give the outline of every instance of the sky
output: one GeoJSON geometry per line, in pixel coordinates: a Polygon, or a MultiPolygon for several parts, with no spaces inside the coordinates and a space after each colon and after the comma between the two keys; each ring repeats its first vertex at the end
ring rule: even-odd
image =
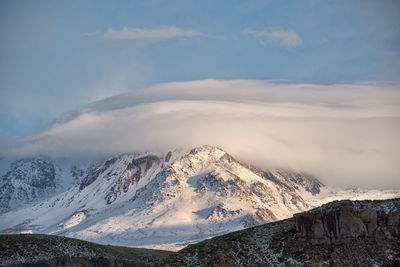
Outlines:
{"type": "Polygon", "coordinates": [[[208,143],[222,146],[234,154],[246,158],[259,165],[287,166],[325,175],[331,180],[379,187],[376,177],[380,176],[384,186],[396,185],[400,172],[395,160],[400,158],[397,138],[400,134],[400,1],[317,1],[161,1],[0,1],[0,154],[26,155],[35,153],[62,154],[121,153],[129,150],[164,149],[208,143]]]}
{"type": "Polygon", "coordinates": [[[10,1],[0,1],[0,136],[9,137],[27,134],[39,130],[42,125],[85,104],[116,94],[134,90],[163,82],[196,80],[212,78],[219,79],[237,79],[286,80],[295,82],[325,84],[385,80],[400,80],[400,30],[400,2],[394,1],[277,1],[121,1],[117,3],[105,1],[10,1]]]}

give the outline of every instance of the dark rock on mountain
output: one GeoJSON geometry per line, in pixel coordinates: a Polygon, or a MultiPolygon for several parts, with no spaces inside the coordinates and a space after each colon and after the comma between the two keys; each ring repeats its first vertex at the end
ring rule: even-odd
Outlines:
{"type": "Polygon", "coordinates": [[[170,159],[172,155],[172,152],[168,152],[166,156],[165,157],[165,162],[169,162],[170,159]]]}
{"type": "Polygon", "coordinates": [[[79,189],[82,190],[91,184],[97,179],[99,175],[103,173],[114,163],[118,160],[118,157],[116,157],[106,161],[102,164],[96,168],[85,177],[81,182],[79,186],[79,189]]]}
{"type": "Polygon", "coordinates": [[[153,164],[160,164],[160,159],[155,156],[149,155],[134,159],[126,166],[126,168],[115,184],[111,187],[110,191],[106,196],[106,203],[110,204],[116,200],[122,193],[127,193],[130,187],[135,184],[138,183],[141,178],[145,176],[146,172],[149,171],[153,164]]]}
{"type": "Polygon", "coordinates": [[[296,172],[289,172],[285,170],[279,169],[281,170],[277,170],[277,174],[282,177],[285,177],[285,181],[289,184],[289,189],[292,191],[297,190],[301,187],[302,187],[307,191],[315,195],[321,192],[321,188],[325,186],[317,179],[309,174],[305,174],[296,172]]]}
{"type": "Polygon", "coordinates": [[[324,184],[317,179],[311,175],[303,173],[293,171],[289,171],[281,169],[279,169],[273,172],[269,171],[261,170],[255,167],[244,163],[240,163],[245,166],[265,179],[284,187],[293,192],[300,189],[304,189],[305,191],[309,192],[313,195],[319,194],[324,186],[324,184]]]}

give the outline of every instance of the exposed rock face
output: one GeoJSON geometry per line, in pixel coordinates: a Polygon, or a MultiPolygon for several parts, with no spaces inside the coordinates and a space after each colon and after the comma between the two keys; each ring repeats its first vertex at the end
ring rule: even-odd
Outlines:
{"type": "Polygon", "coordinates": [[[296,229],[298,237],[309,241],[313,244],[322,243],[326,243],[343,242],[347,243],[359,238],[388,239],[400,239],[400,210],[393,210],[386,212],[375,207],[357,207],[350,201],[344,201],[333,204],[325,210],[317,212],[306,212],[294,215],[296,223],[296,229]]]}
{"type": "Polygon", "coordinates": [[[218,204],[220,205],[215,206],[207,217],[207,219],[217,219],[221,218],[232,217],[241,213],[241,211],[240,209],[234,210],[229,210],[225,208],[224,208],[222,204],[218,204]]]}
{"type": "Polygon", "coordinates": [[[106,195],[105,199],[107,204],[110,204],[116,200],[122,193],[127,193],[130,187],[135,184],[138,183],[141,178],[145,176],[147,171],[155,164],[160,164],[160,159],[155,156],[150,155],[134,159],[128,164],[123,172],[119,177],[116,183],[111,187],[110,192],[106,195]]]}
{"type": "Polygon", "coordinates": [[[79,186],[79,189],[82,190],[91,184],[103,173],[114,163],[120,158],[116,157],[111,159],[110,159],[105,162],[99,166],[94,170],[87,175],[81,182],[79,186]]]}
{"type": "Polygon", "coordinates": [[[273,172],[269,171],[261,171],[251,166],[246,166],[250,169],[267,180],[269,180],[283,187],[292,192],[294,192],[297,190],[302,189],[314,195],[318,194],[324,186],[321,182],[311,175],[297,172],[293,172],[281,169],[279,169],[273,172]]]}
{"type": "Polygon", "coordinates": [[[265,208],[259,208],[254,214],[250,214],[245,217],[244,222],[246,227],[251,227],[259,225],[267,221],[276,221],[277,219],[273,213],[269,210],[265,208]]]}
{"type": "Polygon", "coordinates": [[[320,193],[321,189],[324,185],[322,183],[312,176],[301,173],[296,173],[290,172],[283,170],[277,170],[277,175],[284,178],[286,182],[289,186],[290,190],[294,191],[294,189],[298,190],[301,186],[302,187],[307,191],[315,195],[319,193],[320,193]]]}

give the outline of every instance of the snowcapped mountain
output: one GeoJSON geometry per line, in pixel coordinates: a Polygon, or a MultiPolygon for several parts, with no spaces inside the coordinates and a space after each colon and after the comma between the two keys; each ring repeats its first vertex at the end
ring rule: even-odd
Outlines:
{"type": "MultiPolygon", "coordinates": [[[[325,186],[312,176],[285,170],[260,170],[239,162],[220,148],[209,146],[203,146],[187,151],[173,151],[166,153],[130,153],[111,158],[93,167],[93,163],[78,168],[73,164],[53,164],[48,160],[31,159],[29,164],[13,163],[9,172],[4,175],[1,190],[8,193],[4,203],[30,203],[34,200],[40,203],[21,207],[8,204],[9,211],[0,215],[0,231],[13,231],[30,230],[34,232],[61,235],[83,239],[105,244],[150,247],[176,250],[188,244],[233,231],[260,224],[290,217],[295,213],[307,210],[334,198],[351,197],[351,192],[341,193],[325,186]],[[20,198],[19,190],[36,189],[39,193],[32,194],[27,198],[20,198]],[[72,177],[76,177],[69,185],[57,186],[72,177]],[[16,180],[23,180],[23,185],[16,186],[16,180]],[[57,193],[58,188],[64,188],[63,192],[57,193]],[[45,191],[48,197],[46,201],[42,201],[45,197],[45,191]]],[[[379,192],[379,196],[394,197],[400,195],[397,191],[379,192]]],[[[369,191],[358,192],[357,198],[374,197],[369,191]]]]}
{"type": "Polygon", "coordinates": [[[0,192],[0,207],[2,211],[12,208],[15,208],[21,205],[37,200],[42,200],[52,194],[55,190],[56,185],[55,182],[55,169],[50,160],[42,157],[37,157],[37,158],[17,160],[11,164],[11,170],[6,173],[3,177],[0,192]]]}
{"type": "Polygon", "coordinates": [[[8,162],[1,164],[3,174],[0,180],[0,213],[38,203],[66,190],[72,186],[80,183],[83,177],[89,173],[91,168],[87,162],[83,161],[78,162],[69,160],[62,159],[54,160],[46,156],[36,156],[38,157],[22,158],[9,163],[8,169],[4,167],[8,162]]]}

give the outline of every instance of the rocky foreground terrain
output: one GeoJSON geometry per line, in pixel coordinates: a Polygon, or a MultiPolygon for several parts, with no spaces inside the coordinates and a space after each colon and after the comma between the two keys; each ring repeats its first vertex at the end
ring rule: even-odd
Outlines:
{"type": "Polygon", "coordinates": [[[286,266],[400,266],[400,199],[379,201],[338,201],[332,202],[307,212],[296,214],[293,218],[240,231],[214,238],[186,248],[180,251],[175,256],[175,265],[182,266],[286,266]]]}
{"type": "Polygon", "coordinates": [[[81,240],[63,237],[37,234],[27,235],[0,235],[0,266],[149,266],[160,265],[162,261],[166,259],[171,252],[139,248],[133,248],[101,245],[81,240]]]}
{"type": "Polygon", "coordinates": [[[335,201],[309,211],[296,214],[292,218],[258,226],[209,239],[199,243],[191,245],[177,252],[172,252],[105,246],[68,238],[37,235],[14,235],[0,236],[0,265],[19,266],[90,266],[400,266],[400,198],[396,199],[369,201],[335,201]],[[54,239],[50,243],[47,239],[54,239]]]}

